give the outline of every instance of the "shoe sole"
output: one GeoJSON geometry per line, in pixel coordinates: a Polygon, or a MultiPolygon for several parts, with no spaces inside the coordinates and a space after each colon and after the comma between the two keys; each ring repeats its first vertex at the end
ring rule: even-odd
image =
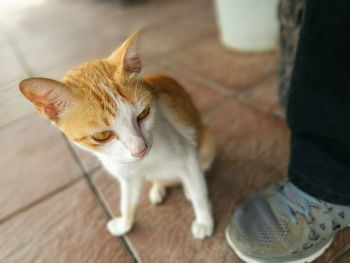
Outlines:
{"type": "Polygon", "coordinates": [[[229,246],[237,257],[244,262],[249,263],[271,263],[275,262],[282,263],[307,263],[311,262],[323,254],[331,244],[333,240],[333,238],[321,248],[313,254],[307,257],[301,259],[289,261],[281,262],[280,260],[278,261],[274,261],[270,259],[268,260],[261,259],[250,257],[245,255],[235,246],[233,242],[229,239],[228,229],[227,227],[225,233],[226,241],[229,246]]]}

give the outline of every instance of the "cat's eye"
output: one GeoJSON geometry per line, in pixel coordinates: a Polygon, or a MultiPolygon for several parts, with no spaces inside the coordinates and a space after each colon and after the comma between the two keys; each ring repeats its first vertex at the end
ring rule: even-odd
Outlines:
{"type": "Polygon", "coordinates": [[[149,115],[150,111],[150,107],[148,107],[142,111],[137,117],[137,121],[140,121],[144,119],[149,115]]]}
{"type": "Polygon", "coordinates": [[[107,140],[111,137],[112,133],[111,131],[102,131],[104,132],[97,133],[93,135],[92,134],[92,138],[96,140],[96,141],[103,142],[107,140]]]}

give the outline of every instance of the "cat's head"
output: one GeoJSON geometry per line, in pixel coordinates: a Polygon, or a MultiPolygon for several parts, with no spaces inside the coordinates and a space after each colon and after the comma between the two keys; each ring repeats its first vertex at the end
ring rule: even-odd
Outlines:
{"type": "Polygon", "coordinates": [[[141,63],[136,51],[136,47],[139,31],[129,37],[109,58],[84,63],[80,66],[71,70],[66,74],[61,82],[44,78],[32,78],[24,80],[20,83],[20,90],[25,97],[32,102],[41,115],[52,121],[67,137],[83,148],[107,155],[117,161],[134,161],[144,157],[152,145],[152,132],[155,116],[155,108],[153,104],[153,97],[151,92],[143,81],[140,74],[141,68],[141,63]]]}

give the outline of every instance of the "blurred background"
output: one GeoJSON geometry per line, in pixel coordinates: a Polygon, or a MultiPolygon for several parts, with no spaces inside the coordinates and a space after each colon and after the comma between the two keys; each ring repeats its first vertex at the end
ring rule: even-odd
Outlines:
{"type": "MultiPolygon", "coordinates": [[[[224,240],[224,230],[235,207],[253,192],[283,177],[288,163],[289,145],[289,133],[284,120],[284,113],[277,95],[277,86],[287,86],[296,42],[281,31],[286,41],[279,50],[277,43],[280,26],[277,17],[277,1],[270,0],[271,6],[252,1],[172,0],[117,1],[97,0],[0,0],[0,7],[0,193],[0,262],[147,262],[152,263],[175,262],[240,262],[229,250],[224,240]],[[148,199],[149,186],[145,187],[137,213],[135,226],[132,232],[121,238],[110,236],[105,227],[109,218],[119,215],[119,184],[105,172],[94,157],[72,146],[60,132],[37,114],[31,104],[22,97],[18,89],[19,80],[35,76],[59,79],[70,69],[88,60],[106,57],[140,26],[144,28],[139,47],[144,73],[165,73],[179,81],[189,93],[216,136],[218,154],[214,165],[207,177],[210,195],[213,204],[216,227],[214,235],[207,240],[194,240],[189,229],[194,216],[189,202],[185,199],[181,188],[171,188],[165,202],[158,206],[151,205],[148,199]],[[244,18],[256,17],[264,12],[267,23],[260,23],[244,18]],[[283,57],[281,66],[277,61],[279,53],[286,50],[292,55],[283,57]],[[259,39],[252,37],[252,31],[259,39]]],[[[350,239],[349,231],[342,231],[331,248],[318,262],[350,262],[348,254],[350,239]]],[[[285,1],[286,12],[292,13],[299,8],[290,1],[285,1]]],[[[297,20],[286,19],[284,24],[289,25],[297,20]]]]}

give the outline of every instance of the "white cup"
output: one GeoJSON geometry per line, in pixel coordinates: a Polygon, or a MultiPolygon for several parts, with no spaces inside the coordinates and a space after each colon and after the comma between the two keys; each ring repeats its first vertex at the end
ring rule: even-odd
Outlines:
{"type": "Polygon", "coordinates": [[[279,30],[279,24],[277,14],[278,4],[279,0],[215,0],[217,18],[220,31],[220,37],[223,44],[229,48],[235,49],[241,51],[246,51],[250,52],[259,51],[268,51],[276,48],[277,41],[279,30]]]}

